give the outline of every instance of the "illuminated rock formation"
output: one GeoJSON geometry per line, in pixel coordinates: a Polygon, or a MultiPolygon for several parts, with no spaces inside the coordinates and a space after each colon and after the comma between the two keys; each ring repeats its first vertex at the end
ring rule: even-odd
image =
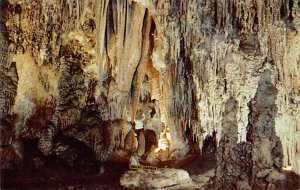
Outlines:
{"type": "MultiPolygon", "coordinates": [[[[271,1],[251,0],[193,0],[187,1],[171,0],[20,0],[0,0],[0,87],[1,151],[10,150],[12,156],[4,160],[18,164],[22,160],[25,141],[37,142],[35,147],[40,157],[48,157],[55,154],[59,148],[59,138],[69,138],[79,143],[83,143],[87,149],[95,154],[96,159],[101,162],[111,158],[114,152],[127,149],[126,160],[136,151],[143,161],[155,163],[159,161],[180,159],[192,151],[191,144],[197,143],[201,152],[206,139],[215,134],[217,147],[224,148],[224,135],[227,126],[223,122],[227,116],[234,117],[234,134],[229,133],[231,141],[235,143],[236,152],[247,155],[240,146],[252,148],[252,152],[268,149],[273,149],[268,158],[277,168],[287,167],[300,174],[300,166],[299,136],[300,130],[300,13],[299,0],[275,0],[271,1]],[[253,100],[256,94],[259,100],[260,79],[268,69],[268,82],[273,84],[272,88],[276,95],[271,94],[272,104],[264,106],[262,114],[272,114],[272,121],[265,123],[252,109],[256,104],[253,100]],[[265,140],[259,130],[266,125],[272,125],[272,139],[265,140]],[[226,102],[231,101],[230,97],[234,98],[234,108],[232,113],[226,113],[226,102]],[[260,141],[269,146],[258,147],[260,141]],[[259,142],[254,139],[257,133],[260,138],[259,142]],[[278,157],[278,150],[282,156],[278,157]]],[[[77,143],[64,143],[71,147],[77,143]]]]}

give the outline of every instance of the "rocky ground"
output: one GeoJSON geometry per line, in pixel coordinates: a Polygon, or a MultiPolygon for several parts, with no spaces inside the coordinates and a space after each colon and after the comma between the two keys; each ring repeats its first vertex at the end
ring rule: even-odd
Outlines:
{"type": "MultiPolygon", "coordinates": [[[[104,163],[104,173],[102,174],[96,173],[100,171],[91,169],[88,171],[83,171],[79,169],[75,170],[69,170],[58,163],[39,170],[27,167],[21,168],[13,172],[3,171],[1,177],[1,189],[31,189],[52,189],[65,190],[80,189],[84,190],[101,189],[105,190],[110,189],[164,189],[168,190],[181,189],[215,189],[211,180],[212,180],[215,175],[215,169],[217,161],[212,148],[201,156],[196,157],[188,163],[177,169],[173,168],[159,168],[158,170],[150,171],[140,170],[142,171],[128,170],[128,164],[123,164],[110,162],[104,163]]],[[[280,181],[276,186],[276,189],[288,190],[298,190],[300,176],[290,172],[284,172],[288,179],[283,185],[280,181]]]]}
{"type": "MultiPolygon", "coordinates": [[[[21,169],[15,172],[3,172],[1,177],[2,185],[2,189],[78,189],[122,189],[120,182],[121,175],[128,169],[127,165],[112,163],[105,163],[104,172],[102,175],[95,174],[91,175],[91,171],[85,175],[83,175],[76,171],[72,171],[72,175],[62,168],[59,171],[59,165],[42,170],[31,170],[27,168],[21,169]]],[[[166,183],[171,183],[171,185],[166,185],[165,189],[199,188],[205,185],[208,181],[210,177],[214,175],[215,159],[212,153],[204,156],[195,158],[192,162],[182,167],[182,170],[177,170],[181,172],[188,171],[185,173],[185,178],[190,179],[189,183],[182,183],[179,175],[177,183],[172,179],[165,178],[166,183]]],[[[168,174],[181,174],[175,169],[161,169],[164,170],[173,170],[168,174]]],[[[160,180],[161,176],[155,180],[160,180]]],[[[135,172],[132,169],[131,172],[135,172]]],[[[162,172],[163,174],[168,172],[162,172]]]]}

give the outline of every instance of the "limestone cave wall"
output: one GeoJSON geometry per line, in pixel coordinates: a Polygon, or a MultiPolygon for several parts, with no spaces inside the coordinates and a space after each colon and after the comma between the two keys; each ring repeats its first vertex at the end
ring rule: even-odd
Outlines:
{"type": "Polygon", "coordinates": [[[9,156],[1,158],[1,168],[9,168],[18,164],[24,156],[23,142],[29,140],[36,141],[38,151],[43,155],[62,155],[69,145],[64,145],[57,137],[71,138],[89,147],[99,161],[107,160],[117,148],[125,148],[133,152],[137,149],[140,155],[151,151],[151,145],[160,150],[168,150],[163,159],[175,159],[186,155],[191,150],[191,144],[196,144],[201,149],[206,138],[215,135],[218,146],[224,146],[223,136],[230,130],[230,126],[236,126],[234,134],[229,138],[234,147],[243,146],[238,144],[249,143],[253,152],[260,151],[260,141],[273,147],[273,159],[268,155],[260,159],[268,159],[267,166],[271,162],[276,164],[276,151],[280,149],[282,156],[277,156],[282,166],[290,166],[299,174],[300,168],[300,0],[274,0],[270,1],[258,0],[191,0],[187,1],[173,0],[0,0],[0,79],[1,153],[10,152],[9,156]],[[266,93],[259,83],[264,77],[263,72],[268,74],[267,82],[271,90],[266,93]],[[143,129],[137,140],[133,129],[143,129]],[[235,108],[225,108],[229,101],[235,108]]]}

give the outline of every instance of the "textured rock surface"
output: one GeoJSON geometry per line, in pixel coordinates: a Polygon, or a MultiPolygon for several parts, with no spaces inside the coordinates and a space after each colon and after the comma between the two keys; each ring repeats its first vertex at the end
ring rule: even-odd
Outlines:
{"type": "Polygon", "coordinates": [[[222,137],[220,141],[220,144],[217,150],[217,165],[215,173],[214,184],[217,189],[250,189],[251,179],[247,179],[252,175],[251,167],[252,169],[251,150],[251,144],[247,142],[247,144],[237,144],[238,133],[238,129],[236,116],[237,110],[237,101],[232,97],[227,100],[225,107],[225,114],[224,118],[223,123],[222,137]]]}
{"type": "Polygon", "coordinates": [[[149,171],[140,170],[132,171],[128,171],[123,174],[120,180],[121,185],[128,188],[135,188],[156,189],[167,189],[172,188],[176,189],[185,188],[191,188],[193,183],[191,178],[190,178],[188,173],[186,171],[178,169],[157,169],[159,170],[149,171]]]}
{"type": "Polygon", "coordinates": [[[189,175],[186,171],[179,169],[160,169],[157,171],[144,171],[140,170],[136,171],[128,171],[123,174],[120,180],[121,185],[126,188],[131,189],[129,188],[148,189],[164,189],[168,190],[189,189],[207,189],[207,183],[214,174],[214,170],[210,170],[201,174],[195,175],[189,175]]]}
{"type": "MultiPolygon", "coordinates": [[[[204,0],[181,1],[177,0],[100,0],[55,0],[51,1],[29,0],[0,0],[0,106],[1,128],[1,152],[6,150],[12,153],[0,162],[18,163],[24,156],[24,142],[31,141],[40,158],[48,158],[54,155],[63,155],[64,150],[75,153],[74,140],[93,153],[98,162],[108,160],[116,148],[126,148],[130,151],[138,151],[142,158],[148,155],[156,155],[155,150],[163,151],[164,159],[173,159],[184,156],[189,152],[189,145],[196,142],[201,150],[206,138],[215,134],[220,153],[227,152],[221,163],[231,158],[241,163],[230,165],[231,170],[239,170],[238,175],[233,171],[232,181],[237,177],[245,174],[253,180],[258,173],[268,168],[276,171],[283,166],[291,166],[293,171],[300,173],[300,154],[299,150],[300,138],[300,34],[300,0],[275,0],[271,1],[251,0],[218,1],[204,0]],[[145,146],[136,142],[140,137],[136,136],[142,127],[144,131],[145,146]],[[60,138],[70,139],[70,142],[59,142],[60,138]],[[248,162],[248,156],[253,157],[253,163],[248,162]],[[230,151],[226,145],[234,146],[230,151]],[[245,164],[249,170],[243,170],[245,164]],[[264,78],[267,71],[268,79],[264,78]],[[261,151],[265,154],[255,154],[261,151]]],[[[66,162],[70,158],[61,156],[66,162]]],[[[221,165],[216,169],[224,170],[221,165]]],[[[7,164],[12,167],[16,164],[7,164]]]]}
{"type": "Polygon", "coordinates": [[[270,76],[270,71],[266,70],[261,76],[255,96],[249,104],[250,109],[249,118],[249,123],[247,129],[247,142],[237,143],[238,128],[236,116],[237,108],[237,101],[232,97],[226,102],[225,109],[225,116],[223,122],[223,134],[217,152],[217,166],[215,176],[213,182],[217,189],[256,189],[275,188],[276,186],[275,181],[279,184],[283,182],[286,178],[285,174],[281,172],[283,156],[281,142],[275,132],[275,117],[277,112],[277,108],[275,102],[278,91],[272,83],[270,76]]]}

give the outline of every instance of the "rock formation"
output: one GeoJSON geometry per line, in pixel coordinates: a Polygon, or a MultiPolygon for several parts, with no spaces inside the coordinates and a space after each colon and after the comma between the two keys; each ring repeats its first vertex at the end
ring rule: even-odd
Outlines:
{"type": "Polygon", "coordinates": [[[275,103],[278,91],[272,83],[270,71],[266,70],[261,76],[255,96],[249,104],[250,111],[249,116],[249,121],[247,129],[247,142],[237,143],[237,136],[238,136],[236,115],[237,111],[237,101],[232,97],[228,99],[225,105],[225,111],[223,123],[222,137],[217,152],[217,160],[218,162],[215,175],[213,182],[217,189],[274,189],[278,184],[273,183],[279,181],[283,182],[286,178],[285,174],[281,173],[282,163],[282,146],[279,138],[275,132],[275,118],[277,111],[275,103]]]}
{"type": "Polygon", "coordinates": [[[66,156],[67,152],[76,155],[84,154],[76,146],[81,147],[100,163],[113,159],[115,155],[123,155],[128,161],[131,154],[136,152],[142,160],[155,163],[159,160],[174,160],[182,158],[194,149],[192,145],[197,144],[198,149],[202,150],[205,140],[214,134],[218,148],[217,155],[216,180],[223,181],[228,179],[234,183],[239,178],[241,188],[245,184],[253,187],[253,183],[265,184],[258,179],[270,175],[270,171],[276,171],[279,177],[282,167],[287,167],[299,174],[300,170],[300,105],[300,0],[274,0],[270,1],[256,0],[191,0],[187,1],[173,0],[0,0],[0,102],[1,136],[1,169],[14,169],[28,159],[26,153],[28,142],[35,153],[32,160],[37,166],[55,156],[71,165],[76,165],[77,159],[66,156]],[[231,175],[230,179],[220,174],[225,171],[231,175]],[[228,162],[232,163],[226,169],[222,164],[228,162]],[[253,162],[248,162],[249,157],[253,158],[253,162]]]}
{"type": "Polygon", "coordinates": [[[189,189],[198,187],[194,185],[189,175],[186,171],[178,169],[159,169],[161,170],[151,171],[143,171],[139,170],[135,171],[129,171],[124,174],[121,178],[121,185],[128,188],[154,189],[163,189],[161,188],[170,189],[176,189],[176,185],[177,186],[182,189],[189,189]]]}
{"type": "Polygon", "coordinates": [[[214,183],[217,189],[249,189],[250,185],[248,183],[249,179],[246,178],[251,175],[252,173],[251,169],[252,167],[251,154],[251,143],[250,148],[238,146],[240,145],[237,143],[238,133],[238,129],[236,116],[237,110],[237,101],[232,97],[227,100],[225,107],[225,111],[223,123],[222,136],[219,146],[217,150],[217,167],[215,173],[215,179],[214,183]],[[246,152],[250,152],[249,156],[242,155],[244,151],[246,152]],[[247,166],[245,165],[244,161],[250,165],[247,166]],[[248,172],[243,171],[248,168],[248,172]]]}

